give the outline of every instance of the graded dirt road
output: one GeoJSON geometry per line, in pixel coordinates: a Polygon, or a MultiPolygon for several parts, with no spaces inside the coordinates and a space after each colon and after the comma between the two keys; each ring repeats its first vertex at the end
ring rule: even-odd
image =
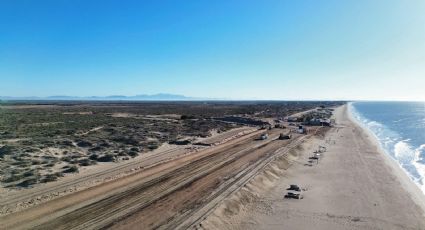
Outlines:
{"type": "MultiPolygon", "coordinates": [[[[16,212],[38,205],[47,201],[85,189],[92,187],[98,184],[117,179],[124,176],[157,164],[172,160],[187,155],[205,148],[201,146],[196,146],[196,148],[184,146],[173,146],[167,145],[151,152],[145,153],[141,156],[128,162],[109,163],[83,168],[79,174],[69,175],[61,180],[45,184],[40,184],[31,189],[15,190],[6,191],[3,189],[0,194],[0,216],[2,216],[16,212]]],[[[250,133],[256,130],[252,127],[245,127],[235,129],[203,139],[215,145],[224,143],[228,141],[250,133]]]]}
{"type": "Polygon", "coordinates": [[[17,213],[13,213],[0,218],[1,229],[96,229],[108,227],[113,228],[133,228],[137,229],[174,228],[180,225],[186,218],[226,190],[224,185],[229,186],[237,182],[238,177],[254,169],[255,165],[273,155],[276,151],[303,136],[296,135],[294,139],[289,141],[275,140],[282,130],[269,130],[270,138],[262,141],[255,140],[263,130],[252,133],[230,141],[218,146],[183,156],[148,167],[130,175],[52,200],[17,213]]]}

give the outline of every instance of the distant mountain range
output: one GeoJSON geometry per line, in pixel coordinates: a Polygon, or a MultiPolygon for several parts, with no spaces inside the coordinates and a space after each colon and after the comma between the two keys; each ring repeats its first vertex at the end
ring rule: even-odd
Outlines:
{"type": "Polygon", "coordinates": [[[120,100],[127,101],[125,100],[132,101],[158,101],[156,100],[163,101],[169,101],[200,100],[212,100],[208,98],[203,98],[189,97],[182,95],[172,94],[160,93],[158,94],[151,94],[153,95],[144,94],[132,96],[117,95],[103,96],[90,96],[86,97],[72,96],[64,96],[60,95],[56,96],[40,97],[20,97],[0,96],[0,100],[58,100],[71,100],[106,100],[115,101],[120,100]]]}

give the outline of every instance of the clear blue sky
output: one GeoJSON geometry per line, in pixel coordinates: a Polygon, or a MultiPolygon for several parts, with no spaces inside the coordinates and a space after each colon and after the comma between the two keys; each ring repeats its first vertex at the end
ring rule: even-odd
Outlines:
{"type": "Polygon", "coordinates": [[[381,99],[425,100],[425,1],[421,0],[320,0],[234,1],[230,0],[156,1],[25,0],[0,0],[0,96],[38,96],[61,95],[90,96],[151,94],[163,92],[198,97],[249,99],[381,99]]]}

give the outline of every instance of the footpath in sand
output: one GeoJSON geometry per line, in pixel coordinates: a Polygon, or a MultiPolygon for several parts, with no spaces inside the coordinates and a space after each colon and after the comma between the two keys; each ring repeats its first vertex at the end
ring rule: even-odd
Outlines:
{"type": "Polygon", "coordinates": [[[303,148],[291,153],[287,158],[277,162],[266,171],[260,174],[242,189],[225,200],[202,222],[196,227],[204,229],[361,229],[425,229],[424,202],[423,196],[418,189],[392,160],[383,153],[367,132],[352,121],[347,112],[347,105],[337,109],[335,113],[337,126],[329,131],[323,139],[317,138],[304,144],[303,148]],[[290,184],[298,184],[303,190],[304,199],[299,200],[283,198],[290,184]],[[318,164],[306,166],[308,160],[319,145],[327,147],[327,151],[323,155],[318,164]]]}

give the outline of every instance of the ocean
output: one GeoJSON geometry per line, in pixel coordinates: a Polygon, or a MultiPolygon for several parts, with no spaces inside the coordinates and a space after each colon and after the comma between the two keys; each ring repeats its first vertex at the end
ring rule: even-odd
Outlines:
{"type": "Polygon", "coordinates": [[[349,108],[354,118],[366,127],[375,135],[384,151],[396,161],[425,194],[425,102],[354,102],[349,104],[349,108]]]}

